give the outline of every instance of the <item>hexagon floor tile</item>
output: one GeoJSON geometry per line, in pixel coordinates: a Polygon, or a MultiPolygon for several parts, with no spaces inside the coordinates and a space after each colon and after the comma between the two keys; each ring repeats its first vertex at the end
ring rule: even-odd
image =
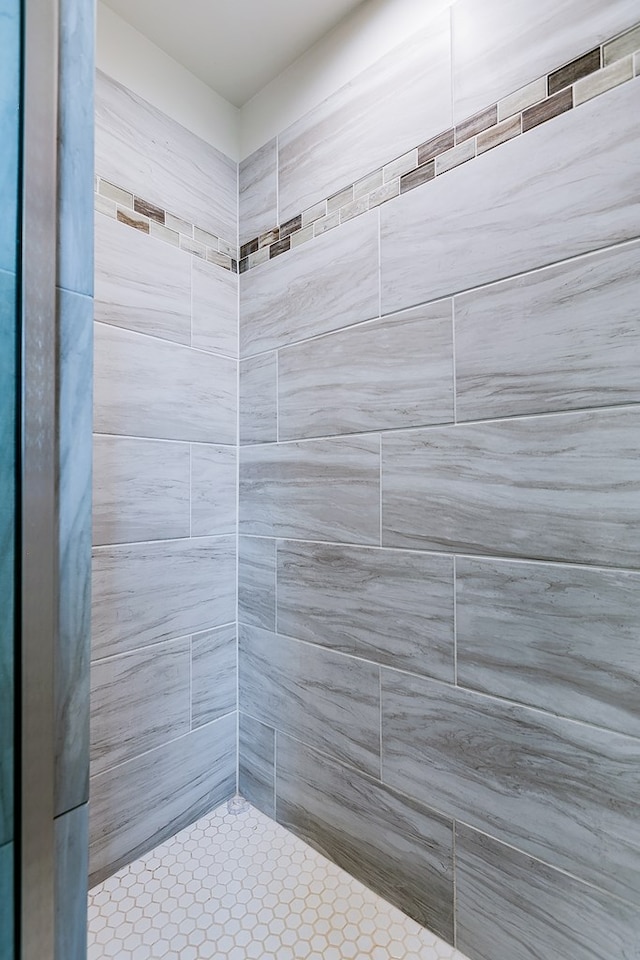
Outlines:
{"type": "Polygon", "coordinates": [[[319,960],[467,960],[459,952],[415,923],[296,837],[237,797],[90,891],[88,960],[319,960]]]}

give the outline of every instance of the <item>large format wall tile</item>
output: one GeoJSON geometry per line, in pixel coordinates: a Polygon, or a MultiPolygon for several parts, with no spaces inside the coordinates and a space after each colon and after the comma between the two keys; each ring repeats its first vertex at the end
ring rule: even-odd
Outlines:
{"type": "Polygon", "coordinates": [[[236,710],[237,706],[237,633],[235,623],[191,637],[192,728],[199,727],[236,710]]]}
{"type": "Polygon", "coordinates": [[[188,537],[190,529],[190,444],[164,441],[142,440],[96,435],[94,441],[93,541],[95,545],[188,537]]]}
{"type": "Polygon", "coordinates": [[[236,787],[236,715],[232,714],[93,778],[91,786],[90,849],[90,884],[94,885],[190,824],[232,796],[236,787]]]}
{"type": "Polygon", "coordinates": [[[235,447],[193,444],[191,448],[191,533],[193,537],[235,534],[237,519],[237,452],[235,447]]]}
{"type": "Polygon", "coordinates": [[[640,234],[640,194],[637,188],[637,158],[640,134],[635,118],[640,110],[640,83],[628,83],[544,124],[413,191],[384,205],[381,210],[382,313],[387,313],[636,237],[640,234]]]}
{"type": "Polygon", "coordinates": [[[190,730],[190,638],[184,638],[154,645],[153,647],[93,663],[91,669],[92,722],[91,727],[91,773],[95,775],[180,736],[190,730]]]}
{"type": "Polygon", "coordinates": [[[239,656],[239,700],[242,710],[266,724],[295,737],[335,757],[376,776],[380,773],[380,730],[379,669],[374,665],[254,628],[241,625],[239,656]]]}
{"type": "Polygon", "coordinates": [[[577,960],[636,960],[639,934],[638,908],[583,883],[463,825],[456,825],[456,842],[457,947],[474,960],[530,960],[534,958],[569,958],[577,960]]]}
{"type": "Polygon", "coordinates": [[[290,738],[280,735],[277,742],[276,779],[276,814],[278,822],[305,840],[320,852],[434,933],[453,942],[453,823],[419,804],[358,773],[331,762],[321,755],[290,738]]]}
{"type": "Polygon", "coordinates": [[[379,316],[378,242],[378,212],[371,212],[322,235],[279,258],[240,275],[240,347],[242,356],[270,350],[289,343],[379,316]]]}
{"type": "Polygon", "coordinates": [[[613,893],[640,903],[640,835],[637,816],[640,785],[640,740],[628,737],[425,679],[382,669],[382,760],[384,781],[451,817],[458,819],[613,893]]]}
{"type": "Polygon", "coordinates": [[[453,362],[451,301],[442,302],[331,334],[282,350],[278,353],[278,420],[280,440],[414,426],[453,421],[453,362]]]}
{"type": "Polygon", "coordinates": [[[246,359],[241,361],[239,367],[239,431],[241,444],[271,442],[276,441],[278,428],[277,415],[277,354],[273,352],[246,359]]]}
{"type": "Polygon", "coordinates": [[[275,818],[275,730],[242,713],[239,718],[239,776],[238,789],[240,794],[268,816],[275,818]]]}
{"type": "Polygon", "coordinates": [[[95,430],[100,433],[231,444],[236,442],[237,363],[231,359],[202,352],[100,323],[95,325],[95,430]]]}
{"type": "Polygon", "coordinates": [[[278,162],[277,139],[273,138],[239,164],[239,222],[240,226],[239,241],[241,245],[268,231],[278,223],[277,197],[278,183],[278,162]]]}
{"type": "Polygon", "coordinates": [[[227,538],[184,540],[95,548],[93,567],[93,611],[92,634],[94,659],[120,654],[170,638],[185,636],[235,621],[235,538],[227,538]]]}
{"type": "Polygon", "coordinates": [[[277,601],[277,630],[281,633],[380,663],[454,682],[453,592],[453,562],[452,558],[401,551],[300,543],[286,541],[278,543],[277,601]]]}
{"type": "Polygon", "coordinates": [[[638,637],[640,633],[640,575],[618,571],[591,570],[581,567],[460,558],[456,562],[457,677],[461,685],[640,737],[640,659],[638,655],[638,637]]]}
{"type": "Polygon", "coordinates": [[[95,319],[100,321],[184,344],[190,344],[191,325],[191,255],[159,240],[143,234],[109,217],[96,214],[95,222],[96,256],[95,301],[95,319]]]}
{"type": "Polygon", "coordinates": [[[196,348],[211,352],[234,357],[238,356],[238,277],[234,273],[191,256],[192,276],[192,306],[191,345],[196,348]]]}
{"type": "Polygon", "coordinates": [[[456,407],[458,420],[480,419],[577,408],[640,402],[640,328],[638,324],[638,276],[640,272],[640,242],[635,242],[476,290],[455,299],[456,360],[456,407]]]}
{"type": "Polygon", "coordinates": [[[276,543],[275,539],[240,536],[238,540],[238,616],[240,622],[252,626],[256,626],[269,630],[274,630],[276,621],[276,543]]]}
{"type": "Polygon", "coordinates": [[[637,451],[640,409],[628,408],[428,429],[383,436],[383,544],[387,545],[528,558],[567,560],[618,566],[638,566],[640,554],[640,462],[637,451]]]}
{"type": "Polygon", "coordinates": [[[247,447],[240,449],[240,534],[340,541],[344,542],[380,543],[380,500],[379,439],[376,435],[363,437],[247,447]]]}
{"type": "Polygon", "coordinates": [[[237,164],[132,92],[98,71],[96,87],[96,171],[102,177],[132,191],[140,197],[233,243],[237,234],[237,164]]]}
{"type": "Polygon", "coordinates": [[[450,85],[451,81],[449,12],[440,15],[428,28],[417,33],[298,120],[279,136],[279,190],[280,222],[286,221],[305,208],[337,191],[451,125],[450,85]]]}
{"type": "Polygon", "coordinates": [[[613,0],[604,4],[599,0],[567,0],[560,4],[552,0],[540,0],[535,4],[510,0],[460,0],[452,5],[455,121],[460,121],[497,100],[580,55],[636,23],[640,17],[636,0],[613,0]]]}

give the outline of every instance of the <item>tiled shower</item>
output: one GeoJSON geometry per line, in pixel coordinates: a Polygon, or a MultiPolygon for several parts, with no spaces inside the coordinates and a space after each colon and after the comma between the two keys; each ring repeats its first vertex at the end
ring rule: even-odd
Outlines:
{"type": "MultiPolygon", "coordinates": [[[[459,0],[240,162],[231,159],[102,70],[96,80],[94,467],[91,680],[90,876],[95,918],[126,877],[152,877],[148,862],[183,836],[186,850],[234,858],[220,838],[233,828],[219,810],[238,793],[255,809],[238,814],[285,845],[291,834],[409,919],[472,960],[640,960],[640,617],[639,530],[640,12],[635,2],[459,0]]],[[[281,946],[246,947],[246,957],[285,957],[281,946]]],[[[152,942],[109,954],[103,956],[154,957],[152,942]]],[[[222,957],[209,942],[183,958],[222,957]]]]}

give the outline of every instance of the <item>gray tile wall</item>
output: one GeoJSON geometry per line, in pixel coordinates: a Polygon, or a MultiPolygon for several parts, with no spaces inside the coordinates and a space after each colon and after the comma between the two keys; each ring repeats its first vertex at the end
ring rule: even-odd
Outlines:
{"type": "MultiPolygon", "coordinates": [[[[240,513],[239,518],[240,790],[254,803],[476,960],[635,958],[640,940],[640,840],[637,799],[640,792],[639,624],[640,531],[638,277],[638,80],[545,124],[430,183],[240,276],[240,513]]],[[[458,121],[630,24],[633,4],[581,4],[581,13],[544,3],[542,16],[517,3],[459,1],[453,8],[453,110],[458,121]]],[[[386,77],[398,78],[406,65],[385,61],[278,137],[281,220],[364,173],[350,154],[348,117],[386,77]]],[[[273,209],[273,144],[247,164],[248,239],[259,214],[273,209]]],[[[428,136],[429,118],[417,121],[406,101],[404,117],[413,145],[428,136]]],[[[451,75],[439,91],[442,111],[450,110],[451,75]]]]}
{"type": "MultiPolygon", "coordinates": [[[[96,212],[96,308],[93,569],[91,699],[91,878],[97,882],[235,792],[237,756],[236,729],[237,655],[236,602],[238,318],[236,275],[96,212]]],[[[97,106],[97,170],[98,174],[229,240],[236,240],[237,165],[104,76],[99,76],[97,106]]]]}

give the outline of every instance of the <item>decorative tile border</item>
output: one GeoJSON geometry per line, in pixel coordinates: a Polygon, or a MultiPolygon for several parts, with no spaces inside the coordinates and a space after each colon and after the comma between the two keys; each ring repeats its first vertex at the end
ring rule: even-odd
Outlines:
{"type": "Polygon", "coordinates": [[[144,233],[157,238],[184,251],[234,273],[238,273],[238,252],[235,244],[202,229],[174,215],[104,179],[96,177],[94,188],[94,205],[96,211],[144,233]]]}
{"type": "Polygon", "coordinates": [[[640,28],[639,24],[548,74],[537,79],[451,128],[432,138],[294,217],[242,245],[239,252],[234,243],[214,235],[99,177],[95,181],[95,210],[229,271],[243,273],[283,254],[348,221],[444,174],[454,168],[607,91],[640,75],[640,28]]]}
{"type": "Polygon", "coordinates": [[[406,153],[328,198],[313,205],[294,218],[243,244],[240,249],[240,274],[245,272],[306,242],[345,222],[413,189],[567,111],[631,79],[640,75],[640,28],[639,24],[513,93],[406,153]]]}

